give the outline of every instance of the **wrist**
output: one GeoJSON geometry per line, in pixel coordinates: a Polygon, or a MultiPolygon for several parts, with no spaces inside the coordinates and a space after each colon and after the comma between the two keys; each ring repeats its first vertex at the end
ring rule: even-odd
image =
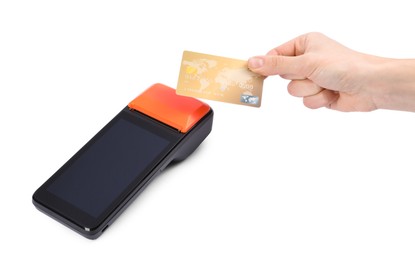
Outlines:
{"type": "Polygon", "coordinates": [[[373,92],[373,100],[378,109],[387,109],[394,110],[411,111],[415,112],[415,59],[393,59],[383,58],[377,61],[374,65],[376,67],[373,71],[371,78],[372,78],[371,88],[373,92]]]}

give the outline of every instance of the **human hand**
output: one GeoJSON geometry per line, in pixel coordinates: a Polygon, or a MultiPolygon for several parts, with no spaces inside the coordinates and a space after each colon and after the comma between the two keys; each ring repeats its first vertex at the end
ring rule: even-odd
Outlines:
{"type": "Polygon", "coordinates": [[[402,95],[409,90],[411,95],[415,98],[415,79],[414,75],[415,61],[410,59],[408,71],[396,72],[403,61],[369,55],[357,52],[346,47],[320,33],[307,33],[269,51],[266,55],[253,57],[248,60],[248,66],[252,71],[265,76],[278,75],[291,81],[288,85],[288,91],[291,95],[303,98],[303,102],[306,107],[313,108],[325,107],[340,111],[370,111],[380,108],[407,110],[415,111],[415,99],[410,99],[413,103],[402,100],[402,95]],[[403,84],[392,91],[391,87],[396,84],[397,77],[403,84]],[[391,96],[387,96],[391,93],[396,93],[391,96]]]}

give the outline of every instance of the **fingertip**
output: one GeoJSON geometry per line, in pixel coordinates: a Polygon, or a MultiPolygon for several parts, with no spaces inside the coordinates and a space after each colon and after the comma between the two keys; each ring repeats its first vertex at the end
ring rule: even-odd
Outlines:
{"type": "Polygon", "coordinates": [[[322,104],[315,101],[315,100],[308,97],[304,97],[303,100],[303,102],[304,106],[310,109],[317,109],[325,106],[328,104],[322,104]]]}
{"type": "Polygon", "coordinates": [[[254,71],[259,69],[263,67],[265,63],[265,61],[263,57],[261,56],[255,56],[248,59],[248,67],[249,69],[254,71]]]}
{"type": "Polygon", "coordinates": [[[295,86],[295,82],[294,81],[290,81],[287,86],[287,90],[290,95],[296,97],[300,97],[302,96],[298,95],[297,90],[295,86]]]}
{"type": "Polygon", "coordinates": [[[248,59],[248,68],[252,71],[256,73],[264,76],[277,75],[276,66],[276,62],[277,56],[270,56],[265,55],[261,56],[255,56],[248,59]]]}
{"type": "Polygon", "coordinates": [[[307,96],[303,98],[303,103],[306,107],[311,109],[315,109],[323,107],[327,107],[331,108],[332,104],[338,99],[338,94],[337,94],[330,90],[326,89],[324,89],[324,90],[315,95],[307,96]]]}

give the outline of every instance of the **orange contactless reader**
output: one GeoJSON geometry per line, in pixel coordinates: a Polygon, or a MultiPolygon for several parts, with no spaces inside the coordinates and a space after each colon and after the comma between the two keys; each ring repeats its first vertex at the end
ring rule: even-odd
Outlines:
{"type": "Polygon", "coordinates": [[[140,95],[133,100],[123,109],[54,174],[41,186],[37,189],[32,198],[34,205],[41,211],[84,236],[91,239],[99,237],[106,229],[140,193],[150,182],[160,172],[173,161],[181,161],[194,151],[209,134],[212,128],[213,116],[213,110],[206,104],[194,98],[176,95],[174,89],[158,83],[151,86],[140,95]]]}

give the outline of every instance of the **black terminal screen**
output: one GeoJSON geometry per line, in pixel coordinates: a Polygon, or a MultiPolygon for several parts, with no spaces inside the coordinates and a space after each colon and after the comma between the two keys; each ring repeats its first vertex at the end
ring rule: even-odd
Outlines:
{"type": "Polygon", "coordinates": [[[148,173],[178,141],[178,136],[167,133],[172,129],[164,129],[159,125],[152,125],[137,117],[130,118],[125,116],[118,116],[102,130],[84,147],[59,170],[57,175],[46,189],[52,194],[94,218],[98,217],[125,192],[129,190],[130,186],[139,182],[145,178],[148,173]]]}

